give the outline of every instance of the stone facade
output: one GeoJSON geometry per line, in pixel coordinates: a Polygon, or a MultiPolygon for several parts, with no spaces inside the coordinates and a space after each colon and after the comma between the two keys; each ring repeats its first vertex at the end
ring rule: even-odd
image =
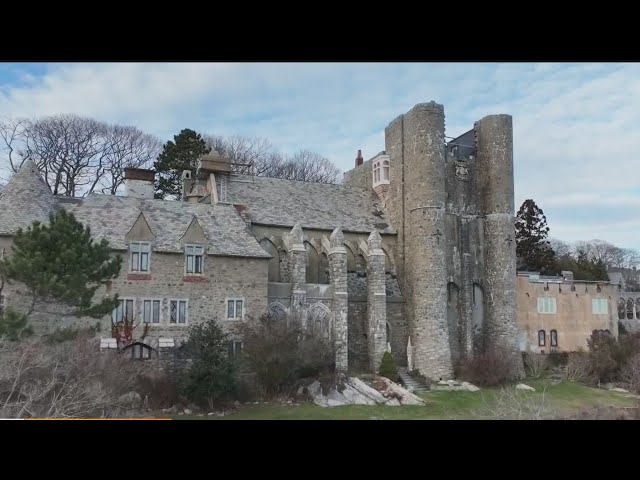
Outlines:
{"type": "Polygon", "coordinates": [[[554,350],[563,352],[568,351],[587,350],[587,340],[594,330],[608,330],[617,337],[618,333],[618,317],[616,309],[617,287],[607,282],[595,282],[575,281],[570,277],[543,277],[534,273],[521,272],[517,276],[518,328],[518,344],[520,350],[549,353],[554,350]]]}
{"type": "MultiPolygon", "coordinates": [[[[335,344],[337,369],[377,370],[384,351],[390,349],[398,365],[407,365],[432,378],[451,378],[457,361],[496,346],[507,346],[514,354],[514,362],[521,368],[518,350],[531,345],[540,323],[551,317],[532,316],[527,298],[532,283],[516,283],[514,227],[513,146],[512,119],[507,115],[490,115],[476,122],[473,129],[446,143],[444,106],[434,102],[419,104],[390,123],[385,130],[385,149],[365,162],[359,153],[354,168],[345,173],[342,185],[334,185],[234,174],[227,160],[217,155],[205,157],[195,172],[184,172],[181,200],[154,200],[151,195],[154,172],[136,169],[126,172],[126,196],[90,195],[84,198],[60,198],[52,195],[29,160],[0,194],[0,247],[8,251],[13,233],[35,220],[46,222],[49,214],[64,207],[90,228],[96,238],[107,238],[115,253],[125,258],[121,275],[97,295],[117,293],[132,306],[135,316],[144,317],[146,301],[158,300],[159,321],[151,326],[152,340],[163,363],[171,363],[179,353],[170,353],[190,324],[216,317],[225,329],[268,313],[274,317],[292,314],[308,329],[330,337],[335,344]],[[149,255],[144,271],[131,269],[132,249],[147,245],[149,255]],[[202,273],[188,273],[187,255],[198,250],[203,256],[202,273]],[[170,323],[172,302],[185,301],[186,322],[170,323]]],[[[556,332],[568,348],[579,344],[586,328],[569,334],[570,322],[556,332]]],[[[75,322],[93,322],[48,313],[37,322],[50,327],[75,322]]],[[[12,285],[3,291],[3,305],[24,306],[27,302],[12,285]]],[[[101,320],[103,336],[108,336],[110,316],[101,320]]],[[[599,315],[588,327],[606,324],[599,315]]],[[[565,308],[585,310],[572,300],[565,308]]]]}

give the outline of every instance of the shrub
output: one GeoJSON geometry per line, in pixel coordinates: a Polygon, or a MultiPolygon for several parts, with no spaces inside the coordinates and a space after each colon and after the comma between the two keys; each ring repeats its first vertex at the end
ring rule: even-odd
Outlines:
{"type": "Polygon", "coordinates": [[[640,393],[640,354],[636,354],[628,360],[621,370],[620,375],[620,379],[625,383],[626,383],[630,390],[636,393],[640,393]]]}
{"type": "Polygon", "coordinates": [[[12,307],[8,307],[0,317],[0,338],[5,338],[11,341],[18,341],[33,335],[33,328],[28,324],[28,320],[26,315],[17,312],[12,307]]]}
{"type": "Polygon", "coordinates": [[[554,349],[548,354],[548,365],[552,367],[566,366],[568,359],[568,352],[560,352],[554,349]]]}
{"type": "Polygon", "coordinates": [[[457,369],[457,376],[464,380],[480,386],[495,386],[503,384],[513,380],[517,374],[514,363],[514,355],[505,348],[497,345],[496,347],[480,354],[469,358],[465,358],[459,362],[457,369]]]}
{"type": "Polygon", "coordinates": [[[549,365],[549,360],[547,356],[543,354],[538,354],[530,352],[523,352],[523,359],[525,367],[527,370],[528,375],[534,378],[540,378],[547,369],[549,365]]]}
{"type": "Polygon", "coordinates": [[[387,378],[392,381],[397,382],[399,379],[399,377],[395,361],[391,353],[387,351],[385,351],[382,358],[381,363],[379,370],[380,375],[387,378]]]}
{"type": "Polygon", "coordinates": [[[590,376],[590,365],[588,356],[582,352],[573,352],[568,355],[568,359],[566,367],[565,376],[566,380],[570,382],[582,382],[588,380],[590,376]]]}
{"type": "Polygon", "coordinates": [[[256,383],[265,395],[275,395],[283,393],[290,393],[301,379],[321,376],[327,373],[333,373],[335,360],[332,342],[322,337],[309,333],[303,329],[298,320],[294,317],[274,318],[264,316],[256,320],[249,320],[237,326],[237,332],[243,341],[242,364],[246,369],[255,374],[256,383]]]}
{"type": "Polygon", "coordinates": [[[71,325],[67,327],[59,327],[52,332],[44,336],[45,343],[54,344],[66,342],[77,338],[82,335],[93,336],[97,331],[97,327],[92,327],[80,328],[80,327],[71,325]]]}
{"type": "Polygon", "coordinates": [[[618,380],[620,375],[621,370],[634,355],[640,353],[640,335],[636,334],[621,335],[617,340],[609,331],[602,331],[594,330],[591,336],[587,341],[589,349],[589,363],[590,369],[595,379],[601,382],[612,382],[618,380]]]}
{"type": "Polygon", "coordinates": [[[188,399],[202,406],[206,405],[212,408],[218,403],[231,399],[236,389],[236,373],[235,362],[228,355],[228,346],[229,338],[214,319],[207,322],[190,326],[187,340],[184,345],[185,354],[190,358],[191,363],[186,372],[180,385],[180,389],[188,399]]]}
{"type": "Polygon", "coordinates": [[[102,417],[121,416],[131,406],[122,404],[119,397],[135,388],[140,365],[114,352],[100,353],[97,341],[88,338],[81,334],[75,340],[55,345],[50,345],[31,339],[18,344],[0,344],[0,415],[7,418],[42,417],[62,418],[71,417],[102,417]]]}

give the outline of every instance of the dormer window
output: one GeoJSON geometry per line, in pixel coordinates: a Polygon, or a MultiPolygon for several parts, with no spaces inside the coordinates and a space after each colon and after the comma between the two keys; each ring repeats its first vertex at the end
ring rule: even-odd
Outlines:
{"type": "Polygon", "coordinates": [[[389,157],[383,157],[382,159],[378,160],[373,163],[373,185],[374,187],[381,184],[389,184],[390,180],[390,164],[389,160],[383,159],[389,157]]]}
{"type": "Polygon", "coordinates": [[[201,245],[187,245],[185,248],[186,260],[185,258],[186,263],[185,266],[187,275],[199,275],[203,273],[203,267],[204,247],[201,245]]]}
{"type": "Polygon", "coordinates": [[[150,243],[146,242],[132,242],[130,245],[130,272],[142,272],[146,273],[149,272],[150,262],[150,243]]]}

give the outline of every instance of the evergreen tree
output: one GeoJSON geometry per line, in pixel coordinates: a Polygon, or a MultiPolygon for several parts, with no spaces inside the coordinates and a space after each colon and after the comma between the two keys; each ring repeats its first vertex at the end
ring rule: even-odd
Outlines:
{"type": "Polygon", "coordinates": [[[546,222],[546,217],[542,209],[538,207],[532,199],[527,199],[523,203],[517,214],[515,225],[516,231],[516,253],[518,260],[518,270],[538,271],[544,274],[553,274],[558,273],[556,264],[555,253],[551,247],[550,243],[547,239],[549,232],[549,228],[546,222]]]}
{"type": "Polygon", "coordinates": [[[28,314],[33,312],[38,302],[57,302],[72,308],[71,315],[101,317],[111,312],[117,304],[117,296],[104,298],[98,303],[93,303],[94,294],[99,287],[117,276],[120,271],[122,260],[121,256],[111,256],[108,243],[104,238],[98,243],[93,241],[90,230],[75,219],[74,215],[62,209],[50,215],[50,223],[46,225],[36,222],[25,231],[21,229],[16,233],[12,249],[12,254],[2,261],[8,280],[20,282],[27,287],[32,296],[32,301],[28,314]]]}
{"type": "Polygon", "coordinates": [[[197,166],[197,162],[200,157],[211,152],[211,148],[207,146],[205,140],[196,132],[190,129],[183,129],[179,134],[174,136],[174,141],[169,141],[163,146],[163,150],[158,157],[154,165],[157,174],[155,198],[163,199],[172,196],[178,199],[181,193],[182,174],[184,170],[191,170],[193,177],[197,166]]]}

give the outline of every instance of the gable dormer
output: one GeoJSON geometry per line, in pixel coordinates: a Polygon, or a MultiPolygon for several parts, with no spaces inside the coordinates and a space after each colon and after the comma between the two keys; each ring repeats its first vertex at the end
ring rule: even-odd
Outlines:
{"type": "Polygon", "coordinates": [[[183,245],[190,244],[200,244],[205,245],[208,243],[208,239],[205,234],[196,216],[194,216],[187,229],[183,235],[180,239],[180,243],[183,245]]]}

